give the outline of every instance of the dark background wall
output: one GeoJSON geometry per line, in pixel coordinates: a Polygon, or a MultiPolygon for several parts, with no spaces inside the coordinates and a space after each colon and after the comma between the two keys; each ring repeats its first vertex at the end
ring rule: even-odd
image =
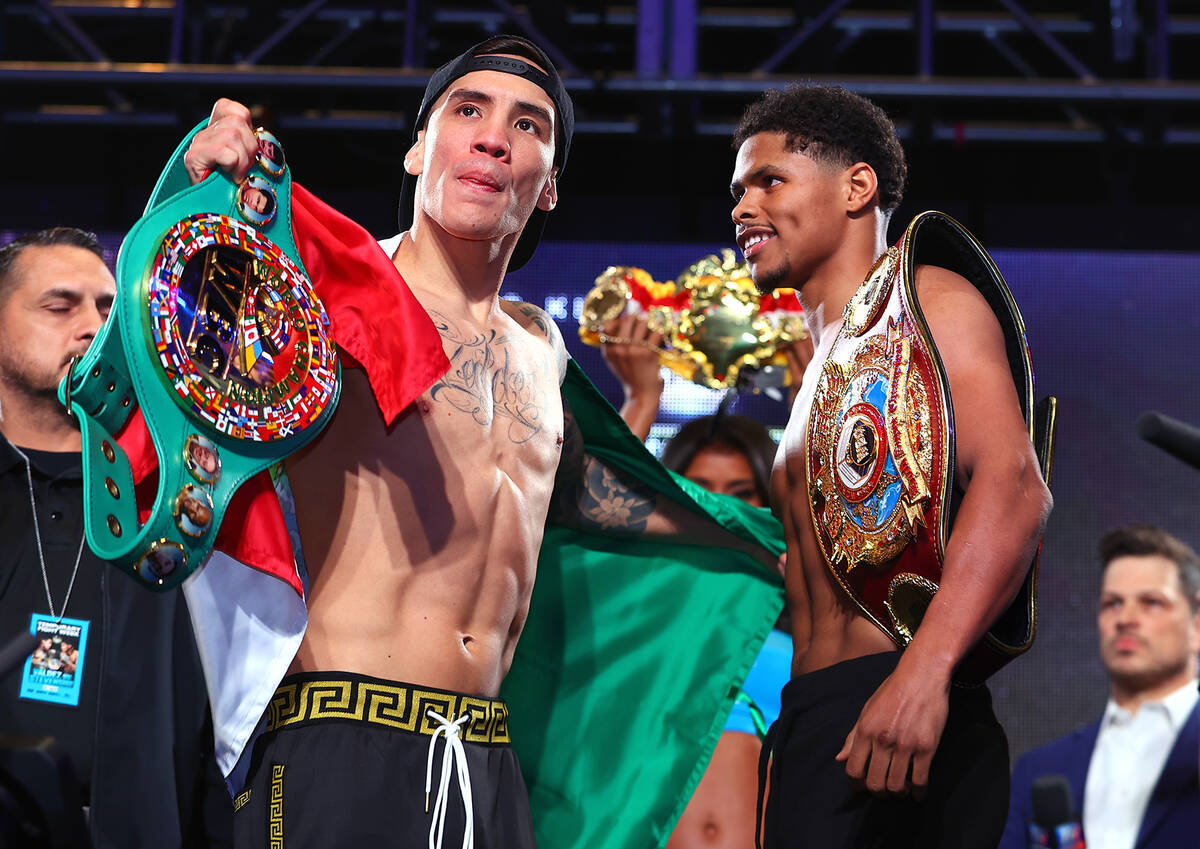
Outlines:
{"type": "MultiPolygon", "coordinates": [[[[933,207],[953,214],[990,246],[1043,248],[1196,250],[1200,244],[1195,198],[1200,195],[1200,172],[1195,166],[1198,147],[1136,147],[939,142],[924,146],[906,141],[911,184],[896,221],[933,207]]],[[[729,182],[734,158],[728,138],[683,136],[653,141],[625,135],[577,135],[560,187],[561,205],[547,225],[547,239],[577,241],[605,240],[721,242],[731,239],[729,182]]],[[[0,126],[0,228],[48,227],[67,218],[99,229],[125,229],[137,220],[165,158],[189,129],[207,116],[211,101],[197,102],[174,127],[84,127],[12,124],[0,126]]],[[[275,131],[285,146],[297,180],[377,233],[393,227],[408,133],[336,129],[275,131]]],[[[227,91],[252,103],[252,92],[227,91]]],[[[0,82],[0,103],[10,93],[0,82]]]]}
{"type": "Polygon", "coordinates": [[[729,135],[745,105],[763,90],[801,80],[840,83],[875,99],[896,122],[911,163],[911,188],[899,218],[933,207],[957,216],[992,247],[1186,250],[1199,248],[1194,202],[1200,183],[1194,163],[1200,140],[1200,11],[1189,4],[1127,0],[874,0],[708,4],[690,0],[488,2],[361,0],[202,3],[183,0],[13,0],[0,6],[0,227],[44,226],[70,215],[99,229],[125,229],[136,219],[163,155],[224,95],[248,103],[285,144],[301,181],[375,231],[389,228],[412,118],[430,69],[492,33],[535,34],[562,68],[576,105],[578,133],[548,237],[559,240],[720,241],[728,238],[729,135]]]}

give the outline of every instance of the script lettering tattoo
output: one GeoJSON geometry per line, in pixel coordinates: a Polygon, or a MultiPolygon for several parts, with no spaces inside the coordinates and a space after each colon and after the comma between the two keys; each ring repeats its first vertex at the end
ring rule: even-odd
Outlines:
{"type": "Polygon", "coordinates": [[[598,529],[640,533],[646,529],[648,520],[656,508],[656,493],[648,487],[632,482],[585,454],[582,435],[569,408],[564,408],[564,443],[551,508],[551,515],[557,521],[585,529],[598,529]]]}
{"type": "Polygon", "coordinates": [[[522,444],[543,431],[543,418],[547,408],[545,381],[539,370],[516,362],[515,352],[509,338],[490,329],[482,333],[464,334],[449,318],[435,310],[428,310],[442,338],[451,344],[446,346],[452,368],[430,389],[430,398],[436,402],[445,401],[457,409],[470,415],[480,426],[491,426],[497,418],[507,425],[507,435],[513,443],[522,444]]]}

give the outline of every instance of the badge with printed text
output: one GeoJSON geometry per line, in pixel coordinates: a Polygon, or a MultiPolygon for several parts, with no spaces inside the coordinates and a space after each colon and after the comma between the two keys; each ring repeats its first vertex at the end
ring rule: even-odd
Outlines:
{"type": "Polygon", "coordinates": [[[79,701],[89,626],[89,621],[65,618],[60,621],[47,615],[32,614],[30,630],[38,639],[34,650],[26,660],[21,678],[20,698],[77,707],[79,701]]]}

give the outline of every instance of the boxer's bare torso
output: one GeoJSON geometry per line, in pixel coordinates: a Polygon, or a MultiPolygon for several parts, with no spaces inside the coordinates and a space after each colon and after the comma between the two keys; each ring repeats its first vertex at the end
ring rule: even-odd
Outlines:
{"type": "MultiPolygon", "coordinates": [[[[413,222],[391,259],[439,331],[451,369],[391,423],[384,423],[363,370],[346,361],[339,409],[322,435],[287,462],[307,572],[309,626],[289,671],[349,672],[483,695],[495,695],[509,667],[528,609],[545,521],[552,503],[559,521],[627,533],[683,534],[697,545],[717,544],[765,555],[707,520],[588,459],[558,390],[567,366],[565,349],[555,324],[539,309],[498,298],[512,253],[534,209],[549,213],[557,203],[555,105],[540,85],[512,74],[480,69],[462,75],[436,101],[404,160],[407,173],[417,178],[413,222]]],[[[255,160],[257,145],[246,106],[222,99],[184,158],[194,183],[217,166],[239,181],[255,160]]]]}
{"type": "Polygon", "coordinates": [[[289,461],[288,469],[309,577],[309,628],[290,671],[338,670],[494,696],[510,664],[528,608],[543,529],[562,446],[564,419],[559,389],[565,354],[553,323],[535,306],[499,301],[482,322],[429,293],[415,290],[441,335],[452,368],[388,427],[378,409],[365,373],[358,367],[345,368],[342,398],[331,425],[312,446],[289,461]]]}

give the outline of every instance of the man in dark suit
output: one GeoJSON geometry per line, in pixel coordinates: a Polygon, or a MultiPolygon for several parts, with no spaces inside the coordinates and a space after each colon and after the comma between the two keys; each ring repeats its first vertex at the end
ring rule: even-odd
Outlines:
{"type": "Polygon", "coordinates": [[[1000,849],[1024,849],[1029,845],[1028,826],[1032,819],[1031,785],[1039,776],[1062,775],[1070,785],[1074,809],[1081,812],[1087,849],[1177,849],[1200,841],[1200,783],[1197,776],[1200,753],[1200,712],[1197,687],[1197,659],[1200,652],[1200,559],[1187,545],[1153,525],[1135,525],[1108,533],[1099,545],[1104,569],[1098,617],[1101,656],[1111,681],[1110,697],[1101,720],[1029,752],[1018,760],[1013,775],[1009,817],[1000,849]]]}

